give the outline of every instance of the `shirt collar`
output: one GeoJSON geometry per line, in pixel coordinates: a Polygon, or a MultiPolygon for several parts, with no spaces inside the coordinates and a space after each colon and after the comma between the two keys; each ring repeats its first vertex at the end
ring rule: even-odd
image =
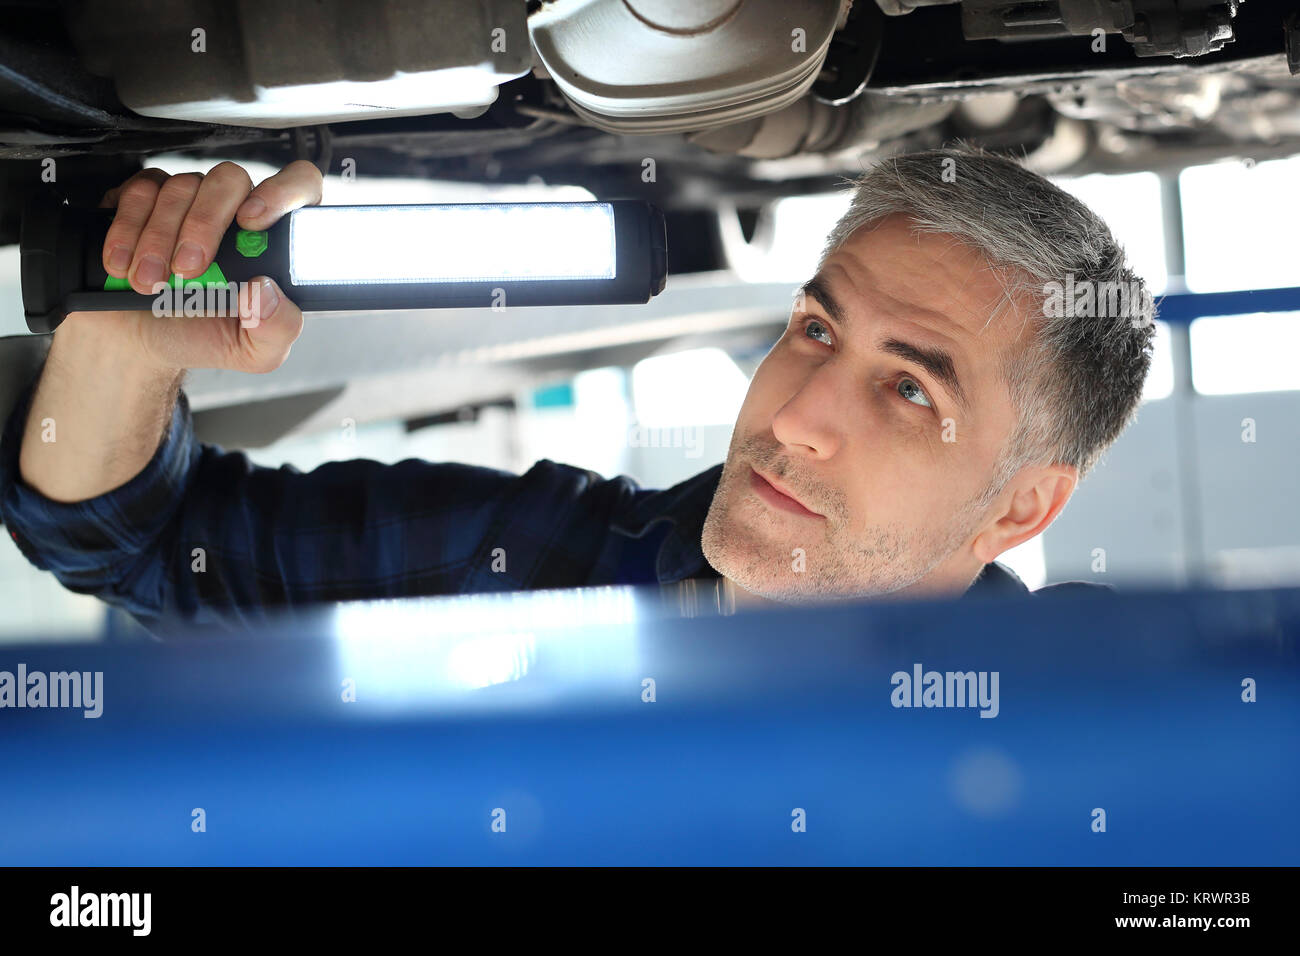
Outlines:
{"type": "Polygon", "coordinates": [[[659,550],[656,563],[656,573],[660,584],[672,583],[691,577],[719,578],[719,574],[703,557],[701,541],[703,524],[721,476],[724,464],[720,463],[667,489],[647,494],[625,514],[611,522],[611,529],[635,538],[642,538],[660,523],[667,523],[669,528],[659,550]]]}

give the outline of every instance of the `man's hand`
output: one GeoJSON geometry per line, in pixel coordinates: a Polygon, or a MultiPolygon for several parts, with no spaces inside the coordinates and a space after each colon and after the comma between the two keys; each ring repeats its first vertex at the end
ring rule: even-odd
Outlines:
{"type": "MultiPolygon", "coordinates": [[[[206,174],[190,173],[170,176],[157,169],[145,169],[105,194],[100,206],[118,209],[106,237],[102,263],[110,276],[127,279],[135,291],[148,295],[173,272],[187,280],[201,275],[211,264],[221,240],[233,221],[245,229],[266,229],[294,209],[321,202],[323,179],[314,164],[300,160],[292,163],[254,188],[244,168],[225,161],[206,174]]],[[[111,327],[126,347],[138,350],[138,360],[157,369],[222,368],[255,373],[272,371],[284,361],[303,328],[302,312],[265,276],[255,295],[249,287],[240,290],[240,317],[158,317],[149,312],[71,313],[63,325],[111,327]]]]}
{"type": "MultiPolygon", "coordinates": [[[[302,312],[264,276],[254,296],[250,287],[241,288],[239,316],[157,316],[147,311],[70,313],[55,331],[47,361],[32,401],[19,458],[21,478],[41,494],[56,501],[80,501],[113,490],[136,476],[152,457],[169,421],[183,371],[190,368],[221,368],[261,374],[280,367],[303,328],[302,312]]],[[[134,291],[149,294],[174,271],[184,280],[200,276],[208,267],[232,221],[247,229],[266,229],[293,209],[320,203],[323,181],[319,170],[307,161],[295,161],[253,189],[247,172],[235,163],[220,163],[206,175],[192,172],[171,177],[157,169],[145,169],[105,195],[100,206],[118,209],[105,241],[102,261],[109,276],[128,279],[134,291]]]]}

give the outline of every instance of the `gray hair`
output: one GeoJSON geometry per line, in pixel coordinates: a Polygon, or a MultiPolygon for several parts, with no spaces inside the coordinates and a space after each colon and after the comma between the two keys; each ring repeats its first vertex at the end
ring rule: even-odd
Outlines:
{"type": "Polygon", "coordinates": [[[979,501],[986,505],[1025,464],[1070,464],[1083,477],[1135,416],[1151,361],[1155,309],[1145,283],[1127,264],[1126,255],[1101,218],[1073,196],[1009,158],[960,142],[956,147],[903,154],[883,161],[849,183],[854,189],[850,207],[829,234],[818,268],[860,228],[874,226],[893,213],[909,217],[916,232],[949,234],[983,253],[1005,292],[995,313],[1018,303],[1038,329],[1022,355],[1006,355],[999,364],[1019,419],[996,465],[993,479],[979,501]],[[1049,293],[1069,283],[1082,290],[1089,283],[1097,293],[1098,312],[1103,291],[1121,291],[1123,306],[1117,315],[1077,317],[1069,300],[1063,310],[1048,308],[1049,293]]]}

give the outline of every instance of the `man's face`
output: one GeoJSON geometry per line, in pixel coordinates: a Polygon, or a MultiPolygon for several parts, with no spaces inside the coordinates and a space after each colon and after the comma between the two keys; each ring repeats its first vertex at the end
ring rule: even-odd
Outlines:
{"type": "Polygon", "coordinates": [[[757,369],[736,423],[722,475],[703,529],[702,550],[713,567],[746,590],[771,599],[794,602],[889,593],[964,590],[981,565],[969,547],[980,530],[997,516],[978,504],[1017,418],[998,367],[1005,355],[1016,355],[1029,334],[1020,311],[1004,307],[1002,287],[979,252],[945,235],[913,235],[905,218],[894,216],[858,231],[826,263],[796,302],[788,327],[757,369]],[[774,491],[755,472],[777,483],[805,507],[774,491]]]}

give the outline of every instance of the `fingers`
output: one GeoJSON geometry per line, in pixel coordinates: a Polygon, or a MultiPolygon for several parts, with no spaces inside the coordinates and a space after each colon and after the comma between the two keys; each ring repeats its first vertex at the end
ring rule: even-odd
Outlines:
{"type": "Polygon", "coordinates": [[[153,210],[158,193],[168,177],[161,169],[149,168],[133,175],[126,182],[107,193],[101,203],[101,207],[117,207],[116,214],[106,236],[103,254],[103,264],[108,274],[120,278],[125,277],[132,263],[138,239],[153,210]]]}
{"type": "Polygon", "coordinates": [[[169,270],[187,280],[202,274],[212,262],[239,205],[249,193],[252,185],[249,175],[243,168],[232,162],[222,162],[204,176],[179,228],[171,254],[169,270]]]}
{"type": "Polygon", "coordinates": [[[208,268],[231,221],[237,217],[241,228],[266,229],[296,207],[320,204],[324,177],[313,163],[298,159],[253,189],[247,171],[233,162],[222,162],[207,173],[186,173],[171,177],[157,168],[145,169],[105,194],[99,206],[118,209],[105,240],[103,264],[108,275],[127,278],[135,291],[152,295],[156,283],[165,281],[172,272],[187,280],[199,276],[208,268]]]}
{"type": "Polygon", "coordinates": [[[322,198],[323,178],[318,168],[307,160],[296,160],[257,186],[238,209],[237,220],[241,227],[247,229],[266,229],[289,212],[302,206],[319,204],[322,198]]]}
{"type": "Polygon", "coordinates": [[[133,289],[142,293],[152,293],[157,282],[166,282],[171,272],[170,265],[176,247],[178,234],[203,181],[203,175],[199,173],[185,173],[169,177],[157,191],[152,212],[139,235],[127,277],[133,289]]]}
{"type": "Polygon", "coordinates": [[[240,292],[239,312],[240,316],[239,347],[230,367],[244,372],[264,373],[278,368],[288,356],[291,347],[303,330],[303,317],[300,309],[283,295],[273,280],[264,276],[244,285],[240,292]]]}

